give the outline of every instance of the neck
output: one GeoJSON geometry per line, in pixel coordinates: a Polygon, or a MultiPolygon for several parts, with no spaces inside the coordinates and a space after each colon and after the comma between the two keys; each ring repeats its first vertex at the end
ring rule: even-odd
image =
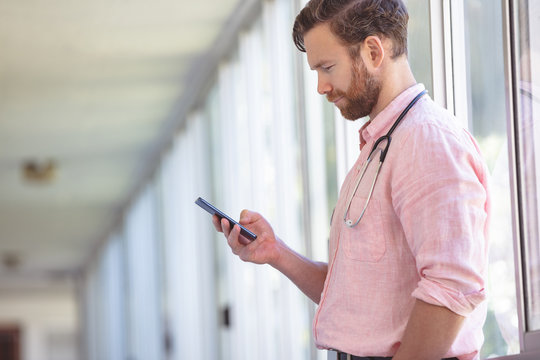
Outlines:
{"type": "Polygon", "coordinates": [[[407,58],[403,54],[403,56],[389,64],[381,74],[380,80],[381,82],[381,89],[378,100],[370,115],[370,119],[374,119],[391,101],[408,88],[416,84],[416,81],[409,65],[407,58]]]}

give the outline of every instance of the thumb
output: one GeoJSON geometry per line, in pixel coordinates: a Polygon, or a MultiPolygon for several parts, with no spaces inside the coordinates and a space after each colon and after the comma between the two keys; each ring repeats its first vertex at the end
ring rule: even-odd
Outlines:
{"type": "Polygon", "coordinates": [[[247,209],[243,209],[240,215],[240,223],[245,224],[251,223],[255,221],[256,219],[256,213],[248,210],[247,209]]]}

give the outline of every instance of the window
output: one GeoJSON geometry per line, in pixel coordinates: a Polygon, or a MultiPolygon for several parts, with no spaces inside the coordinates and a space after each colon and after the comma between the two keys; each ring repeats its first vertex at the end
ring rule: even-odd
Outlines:
{"type": "MultiPolygon", "coordinates": [[[[538,65],[540,60],[540,3],[536,1],[522,0],[511,3],[515,6],[513,13],[516,39],[514,51],[515,91],[514,97],[515,123],[517,132],[519,184],[520,200],[523,212],[521,220],[522,232],[522,239],[521,248],[524,290],[525,330],[531,332],[540,330],[540,248],[538,224],[540,220],[538,210],[538,196],[540,192],[540,182],[537,180],[540,174],[540,131],[539,124],[533,120],[538,119],[540,114],[540,69],[538,65]]],[[[526,348],[532,344],[526,343],[526,348]]]]}
{"type": "MultiPolygon", "coordinates": [[[[490,260],[488,274],[488,314],[484,328],[485,341],[482,351],[482,357],[493,357],[519,353],[519,341],[513,242],[512,213],[508,156],[508,145],[504,58],[503,53],[503,28],[502,3],[489,0],[471,0],[463,2],[465,58],[467,89],[454,88],[454,92],[464,92],[465,96],[455,96],[456,99],[466,99],[467,119],[468,127],[478,142],[491,174],[492,216],[490,226],[490,260]]],[[[455,8],[453,14],[458,15],[455,8]]],[[[454,7],[458,7],[454,1],[454,7]]]]}
{"type": "Polygon", "coordinates": [[[162,359],[161,314],[161,307],[159,275],[157,238],[156,215],[156,194],[153,184],[148,184],[140,194],[126,216],[124,235],[125,267],[127,288],[126,295],[127,327],[126,342],[128,357],[136,359],[162,359]]]}
{"type": "MultiPolygon", "coordinates": [[[[239,35],[238,44],[220,65],[217,82],[208,99],[207,108],[212,135],[211,143],[212,149],[213,194],[209,198],[220,208],[236,218],[243,207],[260,212],[272,225],[277,234],[291,247],[303,253],[302,171],[295,116],[293,58],[293,49],[290,34],[292,12],[290,0],[263,1],[261,17],[239,35]]],[[[310,357],[310,328],[307,299],[290,281],[270,267],[244,263],[232,254],[221,234],[217,234],[217,292],[223,327],[219,330],[222,359],[276,359],[286,358],[305,359],[310,357]],[[246,343],[246,334],[259,334],[246,343]]]]}
{"type": "Polygon", "coordinates": [[[432,61],[430,56],[426,55],[431,53],[431,28],[429,20],[430,16],[429,9],[430,9],[429,0],[405,0],[406,5],[410,16],[408,32],[409,36],[408,41],[408,53],[409,61],[417,82],[423,83],[429,94],[433,97],[432,61]]]}

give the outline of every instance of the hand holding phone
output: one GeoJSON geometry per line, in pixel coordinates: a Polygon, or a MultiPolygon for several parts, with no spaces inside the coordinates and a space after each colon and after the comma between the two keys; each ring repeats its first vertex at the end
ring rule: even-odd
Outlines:
{"type": "Polygon", "coordinates": [[[231,228],[235,225],[239,225],[241,230],[240,229],[240,234],[251,241],[253,241],[258,237],[254,233],[249,230],[241,225],[236,221],[226,214],[204,199],[200,197],[194,202],[198,205],[212,215],[216,215],[221,218],[224,218],[229,221],[231,228]]]}

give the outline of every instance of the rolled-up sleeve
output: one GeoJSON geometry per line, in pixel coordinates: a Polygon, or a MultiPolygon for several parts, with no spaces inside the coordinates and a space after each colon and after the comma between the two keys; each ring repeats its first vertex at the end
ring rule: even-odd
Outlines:
{"type": "Polygon", "coordinates": [[[487,225],[489,209],[487,172],[475,142],[469,134],[463,130],[457,132],[431,124],[416,127],[403,142],[400,147],[408,156],[396,166],[392,183],[392,196],[396,213],[401,221],[407,242],[415,259],[419,280],[417,288],[413,291],[412,296],[428,303],[445,307],[462,316],[468,316],[485,298],[485,280],[488,247],[487,236],[487,225]]]}

